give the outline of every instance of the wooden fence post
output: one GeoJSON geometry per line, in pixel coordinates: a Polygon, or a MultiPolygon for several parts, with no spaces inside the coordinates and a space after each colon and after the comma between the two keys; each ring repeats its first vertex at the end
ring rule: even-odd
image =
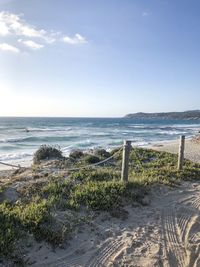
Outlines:
{"type": "Polygon", "coordinates": [[[121,176],[121,180],[125,182],[128,182],[128,174],[129,160],[129,156],[131,148],[131,141],[129,141],[125,140],[124,143],[123,149],[122,166],[121,176]]]}
{"type": "Polygon", "coordinates": [[[179,151],[178,154],[178,169],[179,171],[182,170],[183,167],[184,157],[185,141],[185,136],[183,135],[181,136],[180,137],[179,151]]]}

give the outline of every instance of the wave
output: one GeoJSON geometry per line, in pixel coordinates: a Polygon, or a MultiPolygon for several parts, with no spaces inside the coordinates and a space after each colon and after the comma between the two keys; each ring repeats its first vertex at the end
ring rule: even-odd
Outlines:
{"type": "Polygon", "coordinates": [[[32,157],[32,155],[34,154],[30,153],[20,152],[22,153],[17,153],[1,154],[0,157],[0,161],[6,161],[15,160],[19,160],[24,159],[28,157],[32,157]]]}
{"type": "Polygon", "coordinates": [[[33,128],[29,127],[26,129],[30,132],[52,132],[65,131],[69,131],[73,129],[72,127],[67,127],[66,129],[66,127],[46,128],[33,128]]]}
{"type": "Polygon", "coordinates": [[[141,131],[139,130],[162,130],[171,131],[175,130],[175,131],[177,130],[182,131],[180,130],[194,131],[198,131],[200,127],[200,125],[198,128],[196,125],[192,125],[190,128],[189,125],[185,126],[186,125],[182,126],[180,125],[170,126],[149,126],[145,125],[147,126],[128,126],[128,128],[131,128],[139,132],[141,131]]]}
{"type": "Polygon", "coordinates": [[[118,119],[109,120],[95,119],[47,119],[44,118],[40,119],[23,119],[18,120],[14,119],[10,121],[8,119],[0,124],[0,161],[10,161],[28,159],[32,156],[33,152],[37,150],[41,144],[59,144],[64,155],[68,155],[72,149],[79,149],[86,150],[95,148],[100,146],[104,148],[110,149],[121,146],[123,142],[122,139],[129,139],[134,141],[133,145],[138,146],[144,146],[150,143],[178,139],[178,135],[185,134],[187,137],[196,134],[200,129],[200,123],[195,122],[191,122],[182,123],[181,120],[176,123],[159,122],[151,123],[141,123],[137,120],[135,124],[133,120],[129,121],[118,119]],[[27,127],[29,132],[25,132],[27,127]]]}
{"type": "Polygon", "coordinates": [[[31,136],[27,137],[23,137],[11,138],[0,139],[0,143],[16,143],[33,142],[45,142],[47,143],[52,142],[69,141],[76,139],[77,139],[77,136],[31,136]]]}
{"type": "Polygon", "coordinates": [[[170,126],[177,128],[187,128],[191,129],[195,128],[199,129],[200,128],[200,124],[173,124],[170,126]]]}
{"type": "Polygon", "coordinates": [[[14,143],[28,140],[32,137],[19,137],[17,138],[10,138],[0,139],[0,143],[14,143]]]}

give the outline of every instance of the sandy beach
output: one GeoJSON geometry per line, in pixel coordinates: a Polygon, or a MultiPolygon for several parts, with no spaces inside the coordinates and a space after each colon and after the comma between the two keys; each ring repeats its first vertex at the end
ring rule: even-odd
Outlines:
{"type": "MultiPolygon", "coordinates": [[[[200,142],[198,143],[194,141],[190,138],[185,140],[185,152],[184,154],[186,159],[188,159],[194,162],[200,163],[200,142]]],[[[161,142],[149,147],[150,148],[159,151],[165,151],[170,153],[177,154],[178,153],[179,145],[179,140],[174,140],[176,141],[161,142]]]]}

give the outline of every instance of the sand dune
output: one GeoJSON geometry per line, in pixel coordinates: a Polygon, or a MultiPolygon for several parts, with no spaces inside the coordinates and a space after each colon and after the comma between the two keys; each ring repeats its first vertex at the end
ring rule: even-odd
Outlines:
{"type": "Polygon", "coordinates": [[[32,263],[32,266],[65,267],[75,267],[82,266],[86,267],[105,266],[150,267],[154,266],[173,267],[200,267],[200,182],[185,182],[176,188],[172,189],[162,186],[156,186],[150,194],[150,204],[145,207],[139,206],[135,207],[127,206],[126,211],[120,218],[113,218],[106,213],[102,213],[94,217],[90,225],[81,230],[70,242],[66,248],[53,250],[45,244],[40,245],[36,244],[27,255],[32,263]]]}
{"type": "MultiPolygon", "coordinates": [[[[179,186],[172,188],[162,185],[157,185],[153,187],[149,193],[145,206],[135,203],[131,206],[125,206],[124,210],[116,211],[117,217],[112,217],[108,212],[90,212],[88,223],[83,224],[68,242],[66,246],[53,249],[51,246],[44,242],[39,243],[31,240],[31,245],[25,248],[25,256],[30,266],[37,267],[101,267],[181,267],[200,267],[200,181],[195,182],[182,182],[179,186]]],[[[187,140],[185,154],[187,158],[195,161],[200,162],[200,145],[187,140]]],[[[160,150],[176,153],[178,150],[178,142],[174,142],[164,144],[153,148],[160,150]]],[[[64,223],[66,214],[66,211],[59,211],[55,216],[64,223]]],[[[6,175],[3,179],[4,183],[10,172],[6,171],[0,173],[6,175]]],[[[30,183],[29,178],[26,183],[30,183]]],[[[26,175],[28,178],[28,170],[26,175]]],[[[12,190],[12,197],[14,197],[12,190]]]]}

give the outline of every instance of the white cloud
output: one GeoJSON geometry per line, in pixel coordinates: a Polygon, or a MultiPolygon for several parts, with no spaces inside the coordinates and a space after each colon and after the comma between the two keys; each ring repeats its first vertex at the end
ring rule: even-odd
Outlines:
{"type": "Polygon", "coordinates": [[[23,18],[23,14],[15,14],[8,12],[2,11],[0,14],[0,37],[5,38],[5,42],[0,50],[7,50],[15,52],[21,51],[16,47],[7,43],[8,38],[12,37],[12,42],[14,41],[15,43],[22,44],[31,49],[36,50],[43,48],[44,46],[55,42],[62,41],[72,45],[88,43],[87,42],[86,38],[82,36],[78,33],[74,35],[74,37],[65,36],[61,32],[55,31],[48,31],[44,29],[36,27],[33,25],[27,23],[23,18]]]}
{"type": "Polygon", "coordinates": [[[44,47],[44,45],[43,45],[31,40],[25,40],[19,39],[18,42],[23,44],[28,47],[34,50],[36,50],[40,49],[44,47]]]}
{"type": "Polygon", "coordinates": [[[0,34],[1,36],[5,36],[9,34],[10,32],[9,33],[9,28],[5,23],[0,20],[0,34]]]}
{"type": "Polygon", "coordinates": [[[21,51],[16,47],[6,43],[0,43],[0,50],[5,51],[13,52],[14,53],[18,53],[21,51]]]}
{"type": "Polygon", "coordinates": [[[80,44],[87,43],[87,42],[86,38],[77,33],[74,37],[64,36],[63,39],[64,42],[70,44],[74,45],[76,44],[80,44]]]}
{"type": "Polygon", "coordinates": [[[38,29],[34,26],[29,24],[24,20],[22,19],[23,15],[18,15],[3,11],[1,12],[0,13],[0,35],[4,36],[9,35],[13,35],[29,37],[36,38],[40,38],[46,42],[47,43],[51,43],[55,41],[54,35],[57,33],[51,32],[47,32],[46,30],[42,29],[38,29]]]}

